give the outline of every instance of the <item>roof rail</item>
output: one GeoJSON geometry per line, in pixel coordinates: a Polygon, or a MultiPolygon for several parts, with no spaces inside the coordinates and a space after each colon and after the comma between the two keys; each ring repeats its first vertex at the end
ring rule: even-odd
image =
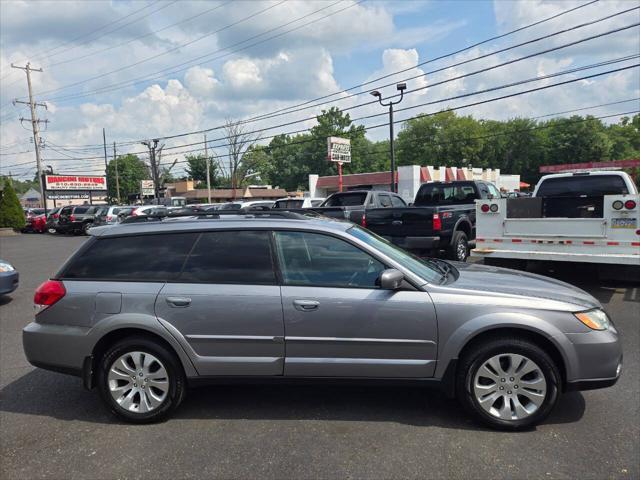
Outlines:
{"type": "Polygon", "coordinates": [[[123,219],[121,223],[141,223],[153,221],[161,221],[168,218],[185,218],[194,217],[198,219],[219,219],[223,217],[230,217],[235,216],[247,218],[282,218],[300,220],[304,220],[310,217],[316,217],[321,216],[314,212],[307,214],[292,212],[285,210],[279,211],[249,210],[236,210],[220,211],[216,210],[207,212],[177,212],[175,213],[169,212],[165,214],[155,214],[132,216],[123,219]]]}

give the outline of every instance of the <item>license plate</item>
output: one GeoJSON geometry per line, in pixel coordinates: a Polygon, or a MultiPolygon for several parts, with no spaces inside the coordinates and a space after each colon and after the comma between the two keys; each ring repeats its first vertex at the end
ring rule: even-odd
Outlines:
{"type": "Polygon", "coordinates": [[[637,222],[636,218],[612,218],[611,228],[637,229],[637,222]]]}

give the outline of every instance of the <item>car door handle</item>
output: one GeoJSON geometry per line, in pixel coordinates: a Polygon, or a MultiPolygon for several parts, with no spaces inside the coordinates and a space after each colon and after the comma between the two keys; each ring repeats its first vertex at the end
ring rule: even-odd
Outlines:
{"type": "Polygon", "coordinates": [[[293,305],[294,303],[294,308],[295,308],[300,311],[305,311],[303,312],[317,310],[319,306],[319,302],[318,301],[310,300],[294,300],[293,305]]]}
{"type": "Polygon", "coordinates": [[[188,307],[191,303],[191,298],[185,297],[167,297],[166,300],[167,304],[171,307],[177,308],[181,308],[188,307]]]}

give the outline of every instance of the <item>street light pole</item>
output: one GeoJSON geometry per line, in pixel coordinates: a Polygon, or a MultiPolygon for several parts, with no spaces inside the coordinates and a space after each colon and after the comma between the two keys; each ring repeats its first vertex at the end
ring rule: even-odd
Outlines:
{"type": "Polygon", "coordinates": [[[390,100],[388,103],[383,103],[382,98],[382,94],[376,90],[369,93],[378,99],[379,103],[383,106],[389,106],[389,119],[390,141],[390,158],[391,162],[390,171],[390,189],[392,192],[396,192],[396,177],[395,172],[396,168],[395,163],[394,136],[394,129],[393,106],[400,103],[403,99],[403,94],[406,87],[406,83],[398,83],[396,86],[397,90],[400,91],[400,98],[394,102],[390,100]]]}

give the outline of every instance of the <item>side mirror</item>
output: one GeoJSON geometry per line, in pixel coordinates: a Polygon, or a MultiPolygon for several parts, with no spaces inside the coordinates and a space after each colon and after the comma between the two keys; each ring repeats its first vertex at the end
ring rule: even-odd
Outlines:
{"type": "Polygon", "coordinates": [[[404,278],[403,273],[396,269],[385,269],[380,276],[380,287],[385,290],[394,290],[398,289],[401,285],[404,278]]]}

